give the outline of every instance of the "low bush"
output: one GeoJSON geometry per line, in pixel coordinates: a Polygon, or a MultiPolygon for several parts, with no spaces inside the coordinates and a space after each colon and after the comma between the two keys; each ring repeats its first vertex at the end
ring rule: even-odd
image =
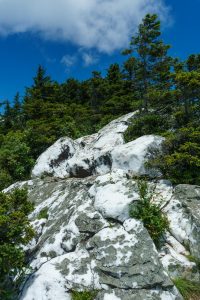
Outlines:
{"type": "Polygon", "coordinates": [[[162,151],[158,154],[156,158],[152,159],[148,165],[157,169],[160,170],[164,178],[171,180],[175,184],[200,184],[200,128],[195,128],[191,127],[189,128],[182,128],[173,132],[169,133],[165,141],[162,146],[162,151]]]}
{"type": "Polygon", "coordinates": [[[162,133],[166,131],[167,125],[167,120],[163,120],[163,117],[158,115],[159,114],[151,113],[147,113],[149,114],[142,115],[142,114],[133,119],[131,124],[126,131],[124,137],[125,137],[125,141],[128,142],[135,140],[135,139],[144,135],[155,134],[162,135],[162,133]]]}
{"type": "Polygon", "coordinates": [[[148,184],[146,180],[139,180],[138,183],[138,188],[140,199],[136,202],[138,203],[133,203],[130,207],[130,217],[138,219],[142,221],[145,227],[148,231],[157,248],[159,248],[160,244],[160,240],[165,231],[168,229],[168,222],[167,218],[162,212],[160,207],[152,202],[153,196],[155,196],[154,191],[155,189],[150,190],[148,187],[148,184]]]}
{"type": "Polygon", "coordinates": [[[28,218],[28,214],[33,210],[33,206],[27,199],[27,190],[25,189],[20,190],[16,189],[11,194],[0,193],[0,298],[5,300],[10,299],[17,299],[16,295],[19,281],[20,281],[20,275],[23,274],[24,268],[26,266],[25,259],[25,255],[22,247],[28,243],[32,239],[34,235],[34,231],[30,225],[28,218]]]}

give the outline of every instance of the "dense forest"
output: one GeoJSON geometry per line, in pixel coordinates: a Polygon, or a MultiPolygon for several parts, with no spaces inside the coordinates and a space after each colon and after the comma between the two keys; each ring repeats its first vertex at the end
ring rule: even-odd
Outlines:
{"type": "Polygon", "coordinates": [[[29,178],[30,172],[36,159],[45,149],[62,136],[67,136],[75,138],[95,132],[110,121],[122,115],[132,111],[138,110],[138,118],[134,120],[126,133],[126,142],[130,141],[144,134],[159,134],[166,137],[163,147],[163,152],[158,154],[151,163],[162,171],[164,177],[169,179],[174,183],[183,183],[200,184],[200,54],[192,54],[185,61],[169,56],[170,46],[164,43],[162,39],[160,22],[158,16],[148,14],[139,26],[136,34],[132,37],[129,48],[121,52],[125,57],[125,61],[122,66],[117,63],[111,65],[103,77],[100,72],[93,71],[90,79],[81,81],[71,78],[60,84],[48,76],[43,67],[39,66],[31,86],[26,88],[23,100],[18,92],[12,102],[1,100],[4,111],[1,116],[0,131],[0,188],[2,189],[14,182],[29,178]]]}

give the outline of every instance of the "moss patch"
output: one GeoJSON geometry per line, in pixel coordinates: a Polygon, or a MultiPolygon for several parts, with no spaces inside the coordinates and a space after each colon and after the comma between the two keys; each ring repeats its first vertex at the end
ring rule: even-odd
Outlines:
{"type": "Polygon", "coordinates": [[[94,300],[97,295],[98,291],[72,291],[71,296],[72,294],[72,300],[94,300]]]}

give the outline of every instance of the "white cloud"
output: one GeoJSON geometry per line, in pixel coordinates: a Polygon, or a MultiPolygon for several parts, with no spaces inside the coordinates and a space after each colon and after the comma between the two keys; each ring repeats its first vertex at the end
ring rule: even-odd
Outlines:
{"type": "Polygon", "coordinates": [[[77,60],[77,57],[74,55],[67,55],[67,54],[63,56],[61,60],[61,62],[67,69],[71,67],[76,64],[77,60]]]}
{"type": "Polygon", "coordinates": [[[90,53],[83,52],[82,54],[82,58],[84,66],[86,66],[86,67],[97,63],[98,62],[98,58],[92,54],[90,53]]]}
{"type": "Polygon", "coordinates": [[[87,49],[95,48],[100,52],[110,53],[114,50],[122,48],[126,45],[141,19],[147,12],[158,12],[162,19],[166,19],[168,15],[168,9],[165,5],[163,0],[0,0],[0,35],[5,35],[26,32],[36,32],[43,36],[44,39],[69,41],[79,47],[83,47],[87,49]]]}
{"type": "Polygon", "coordinates": [[[74,55],[67,54],[62,57],[60,61],[64,66],[65,67],[65,71],[69,72],[72,66],[79,64],[77,63],[82,63],[82,65],[86,67],[96,64],[98,61],[99,60],[97,55],[94,53],[90,52],[86,52],[84,49],[80,48],[80,49],[73,54],[74,55]]]}

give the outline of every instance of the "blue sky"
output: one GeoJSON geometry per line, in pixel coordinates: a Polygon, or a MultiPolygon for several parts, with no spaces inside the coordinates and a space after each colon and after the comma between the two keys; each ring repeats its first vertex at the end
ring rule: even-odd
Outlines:
{"type": "Polygon", "coordinates": [[[159,13],[163,22],[163,37],[165,41],[173,46],[170,51],[173,56],[179,56],[184,60],[190,53],[200,53],[200,20],[199,16],[200,8],[200,0],[187,1],[183,0],[105,0],[36,0],[0,0],[0,99],[12,99],[18,90],[23,96],[25,86],[32,85],[32,78],[35,74],[38,65],[42,64],[53,79],[61,82],[70,77],[85,79],[89,77],[92,70],[99,70],[104,72],[112,62],[121,62],[123,58],[119,53],[125,47],[141,19],[148,11],[159,13]]]}

